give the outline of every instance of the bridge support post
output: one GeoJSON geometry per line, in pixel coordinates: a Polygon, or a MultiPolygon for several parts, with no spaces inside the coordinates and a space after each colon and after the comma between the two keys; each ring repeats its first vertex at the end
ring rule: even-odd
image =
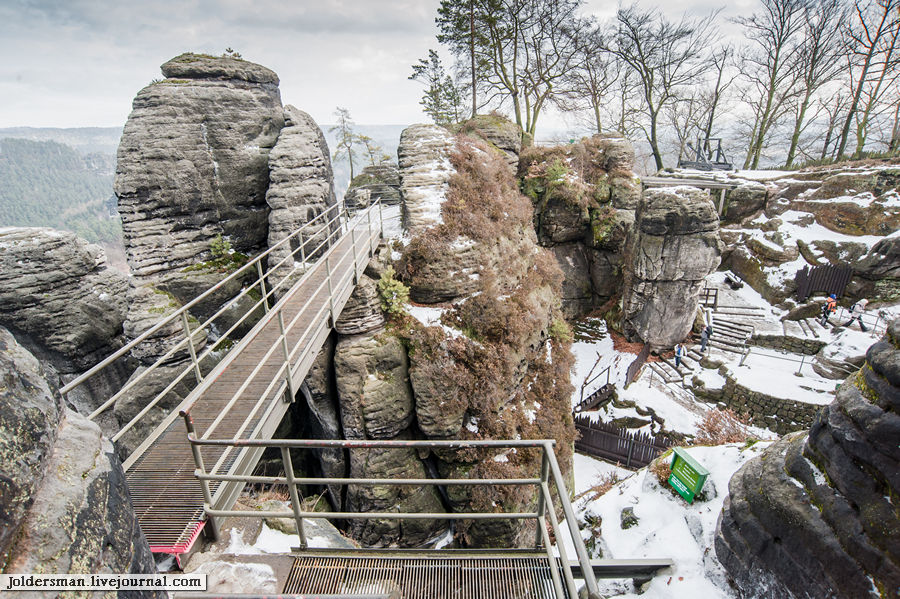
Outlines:
{"type": "MultiPolygon", "coordinates": [[[[215,517],[208,514],[209,509],[213,508],[213,501],[208,481],[204,478],[199,479],[204,499],[204,510],[212,538],[217,541],[220,537],[220,533],[219,524],[215,517]]],[[[192,442],[196,437],[193,421],[189,413],[182,411],[181,414],[185,422],[192,453],[197,469],[195,474],[200,475],[206,475],[205,467],[200,449],[196,444],[192,442]]]]}
{"type": "Polygon", "coordinates": [[[307,542],[302,518],[300,515],[302,511],[299,496],[296,485],[289,447],[281,447],[281,453],[283,466],[291,500],[292,509],[297,528],[301,549],[307,549],[307,542]]]}
{"type": "Polygon", "coordinates": [[[291,368],[290,355],[286,334],[283,316],[283,310],[278,310],[278,320],[280,329],[281,341],[284,357],[289,398],[286,401],[290,403],[294,401],[296,396],[296,391],[291,368]]]}
{"type": "Polygon", "coordinates": [[[383,211],[383,204],[379,200],[379,213],[380,235],[380,239],[384,240],[384,234],[383,211]]]}
{"type": "Polygon", "coordinates": [[[269,305],[267,293],[264,281],[264,274],[262,268],[261,261],[257,261],[257,269],[258,279],[260,290],[262,295],[264,311],[266,314],[269,310],[269,305]]]}
{"type": "Polygon", "coordinates": [[[193,340],[187,315],[187,311],[182,311],[181,317],[182,323],[194,369],[195,377],[198,384],[202,382],[203,378],[199,365],[195,349],[193,345],[193,340]]]}

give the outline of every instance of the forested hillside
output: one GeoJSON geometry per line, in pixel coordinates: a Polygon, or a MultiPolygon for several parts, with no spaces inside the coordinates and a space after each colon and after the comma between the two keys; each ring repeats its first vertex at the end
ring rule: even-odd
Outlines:
{"type": "Polygon", "coordinates": [[[68,146],[50,141],[37,142],[21,139],[0,139],[0,226],[46,226],[72,231],[91,242],[118,243],[121,237],[121,224],[115,209],[115,200],[112,189],[116,158],[105,154],[81,154],[68,146]]]}

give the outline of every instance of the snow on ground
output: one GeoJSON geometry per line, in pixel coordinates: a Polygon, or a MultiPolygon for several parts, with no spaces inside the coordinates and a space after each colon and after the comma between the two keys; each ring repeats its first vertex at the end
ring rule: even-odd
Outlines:
{"type": "Polygon", "coordinates": [[[381,216],[383,220],[383,229],[385,239],[400,238],[403,234],[401,223],[401,209],[400,205],[393,205],[389,206],[384,206],[381,210],[381,216]]]}
{"type": "Polygon", "coordinates": [[[744,283],[742,287],[738,289],[732,289],[725,282],[726,272],[715,272],[706,277],[705,281],[707,285],[718,289],[718,299],[720,307],[751,306],[764,309],[768,314],[779,317],[787,312],[773,306],[755,290],[748,284],[744,283]]]}
{"type": "Polygon", "coordinates": [[[462,331],[448,326],[441,322],[441,317],[447,308],[419,306],[409,304],[404,307],[409,313],[426,327],[436,326],[440,327],[453,338],[463,335],[462,331]]]}
{"type": "Polygon", "coordinates": [[[827,405],[833,401],[836,381],[819,376],[812,369],[812,357],[789,353],[782,353],[770,349],[753,347],[743,365],[730,365],[730,373],[740,385],[757,392],[810,404],[827,405]],[[802,376],[797,376],[798,370],[802,376]]]}
{"type": "MultiPolygon", "coordinates": [[[[646,468],[632,474],[598,499],[589,502],[590,494],[575,503],[576,513],[580,521],[601,519],[598,542],[603,551],[603,557],[608,559],[671,558],[675,563],[670,573],[663,573],[655,577],[640,598],[645,599],[716,597],[736,597],[727,584],[724,570],[715,558],[713,542],[717,520],[726,495],[730,478],[746,461],[758,455],[770,443],[760,442],[748,447],[743,444],[690,448],[687,452],[711,472],[703,489],[708,499],[690,505],[667,488],[663,488],[646,468]],[[638,524],[625,530],[621,529],[621,511],[627,507],[633,508],[638,524]]],[[[600,581],[602,595],[627,598],[638,597],[630,581],[600,581]]],[[[576,477],[576,496],[591,487],[593,481],[576,477]]],[[[587,525],[581,532],[586,540],[597,532],[587,525]]],[[[570,557],[575,554],[570,540],[563,534],[570,557]]],[[[576,462],[576,472],[587,470],[590,466],[576,462]]]]}

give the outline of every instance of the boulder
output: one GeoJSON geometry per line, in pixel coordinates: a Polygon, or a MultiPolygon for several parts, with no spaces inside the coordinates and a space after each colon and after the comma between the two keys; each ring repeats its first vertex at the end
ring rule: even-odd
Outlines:
{"type": "Polygon", "coordinates": [[[502,154],[510,169],[513,174],[517,173],[520,152],[522,148],[522,130],[518,125],[501,116],[494,114],[477,115],[461,124],[459,128],[461,133],[480,138],[502,154]]]}
{"type": "Polygon", "coordinates": [[[345,208],[351,213],[366,208],[372,203],[380,200],[384,206],[400,204],[400,182],[397,164],[388,160],[364,167],[361,173],[352,180],[344,197],[345,208]]]}
{"type": "Polygon", "coordinates": [[[265,197],[269,182],[269,154],[285,122],[276,75],[266,68],[244,60],[184,54],[162,65],[167,78],[149,85],[137,94],[120,142],[115,186],[128,261],[135,277],[159,279],[212,255],[210,244],[220,234],[235,250],[250,254],[266,246],[268,209],[265,197]]]}
{"type": "Polygon", "coordinates": [[[34,502],[34,495],[44,475],[57,435],[64,408],[60,397],[48,384],[38,360],[16,341],[7,330],[0,328],[0,421],[0,473],[0,521],[4,522],[0,530],[0,557],[6,554],[28,510],[34,502]]]}
{"type": "Polygon", "coordinates": [[[745,465],[732,477],[715,538],[716,555],[745,597],[793,596],[798,597],[884,597],[900,587],[900,518],[891,500],[900,490],[900,451],[896,443],[900,430],[900,319],[891,324],[885,338],[871,346],[866,354],[866,365],[842,384],[834,402],[820,411],[808,433],[802,432],[785,437],[745,465]]]}
{"type": "MultiPolygon", "coordinates": [[[[347,511],[383,511],[442,513],[446,511],[442,505],[436,487],[432,485],[414,486],[377,486],[349,485],[347,491],[347,511]]],[[[366,520],[352,520],[349,525],[348,535],[367,546],[384,547],[394,545],[419,547],[445,533],[449,525],[445,520],[392,520],[370,519],[366,520]]],[[[350,476],[354,478],[427,478],[427,472],[415,449],[376,448],[350,449],[350,476]]]]}
{"type": "MultiPolygon", "coordinates": [[[[56,390],[44,379],[38,362],[5,331],[0,330],[0,437],[0,469],[4,474],[0,489],[0,509],[4,525],[0,530],[0,566],[5,574],[79,574],[108,572],[149,574],[156,571],[153,558],[133,511],[124,473],[109,441],[103,437],[98,426],[73,411],[65,410],[56,390]]],[[[134,596],[164,598],[166,593],[146,592],[134,596]]]]}
{"type": "Polygon", "coordinates": [[[409,382],[408,361],[406,350],[397,337],[384,333],[377,337],[364,335],[340,338],[335,349],[334,364],[344,437],[348,439],[386,439],[395,437],[411,425],[414,415],[414,404],[409,382]]]}
{"type": "Polygon", "coordinates": [[[408,127],[401,134],[398,150],[398,157],[403,227],[407,231],[414,234],[441,222],[441,204],[445,201],[448,181],[454,170],[450,162],[450,155],[454,146],[454,138],[448,130],[440,126],[419,124],[408,127]]]}
{"type": "Polygon", "coordinates": [[[340,315],[336,320],[334,328],[340,335],[357,335],[377,330],[383,327],[385,323],[384,315],[381,309],[380,298],[377,287],[377,282],[368,276],[362,275],[358,282],[340,315]]]}
{"type": "MultiPolygon", "coordinates": [[[[268,216],[268,245],[272,250],[268,257],[269,269],[284,261],[274,272],[275,281],[269,280],[270,285],[294,272],[294,263],[311,256],[316,248],[326,243],[329,234],[337,231],[339,223],[326,224],[328,220],[338,215],[330,155],[324,135],[311,116],[288,104],[284,109],[284,126],[268,155],[269,183],[265,198],[270,210],[268,216]],[[320,217],[308,231],[286,243],[278,244],[301,226],[316,218],[320,217]],[[299,251],[302,243],[305,252],[299,251]]],[[[290,286],[286,284],[279,290],[283,294],[290,286]]]]}
{"type": "Polygon", "coordinates": [[[623,308],[623,329],[629,340],[648,343],[655,348],[667,348],[684,339],[693,326],[703,279],[718,267],[723,246],[718,234],[718,218],[715,206],[704,191],[690,187],[648,188],[636,213],[636,232],[630,261],[626,265],[626,279],[623,308]]]}
{"type": "Polygon", "coordinates": [[[856,265],[854,269],[855,278],[859,286],[856,292],[857,297],[867,297],[872,300],[890,302],[900,300],[900,234],[894,234],[876,243],[872,248],[856,265]]]}
{"type": "Polygon", "coordinates": [[[90,244],[71,233],[42,228],[2,228],[0,232],[0,325],[8,327],[42,359],[63,374],[76,374],[91,367],[123,344],[123,324],[126,312],[125,293],[128,285],[126,276],[107,268],[106,256],[100,247],[90,244]]]}
{"type": "MultiPolygon", "coordinates": [[[[746,218],[759,212],[765,207],[767,196],[767,187],[759,182],[741,180],[739,184],[726,192],[726,208],[722,218],[723,222],[732,223],[740,222],[746,218]]],[[[719,191],[713,193],[718,196],[719,191]]],[[[718,197],[714,200],[718,203],[718,197]]]]}

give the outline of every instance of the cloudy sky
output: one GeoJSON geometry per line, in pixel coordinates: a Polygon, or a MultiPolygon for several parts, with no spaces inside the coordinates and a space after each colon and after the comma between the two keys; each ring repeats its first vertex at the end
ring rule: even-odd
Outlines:
{"type": "MultiPolygon", "coordinates": [[[[280,76],[282,100],[309,112],[320,123],[330,123],[335,106],[347,106],[356,122],[368,124],[405,124],[425,120],[418,103],[422,85],[407,79],[413,63],[436,45],[434,18],[440,0],[0,0],[0,87],[0,126],[70,127],[123,125],[136,92],[161,74],[158,65],[185,51],[221,54],[227,46],[236,49],[247,59],[272,68],[280,76]]],[[[667,0],[664,7],[667,14],[699,13],[719,7],[706,0],[667,0]]],[[[611,15],[616,6],[610,0],[590,0],[585,9],[601,17],[611,15]]],[[[741,0],[729,4],[727,16],[753,9],[757,0],[741,0]]]]}

